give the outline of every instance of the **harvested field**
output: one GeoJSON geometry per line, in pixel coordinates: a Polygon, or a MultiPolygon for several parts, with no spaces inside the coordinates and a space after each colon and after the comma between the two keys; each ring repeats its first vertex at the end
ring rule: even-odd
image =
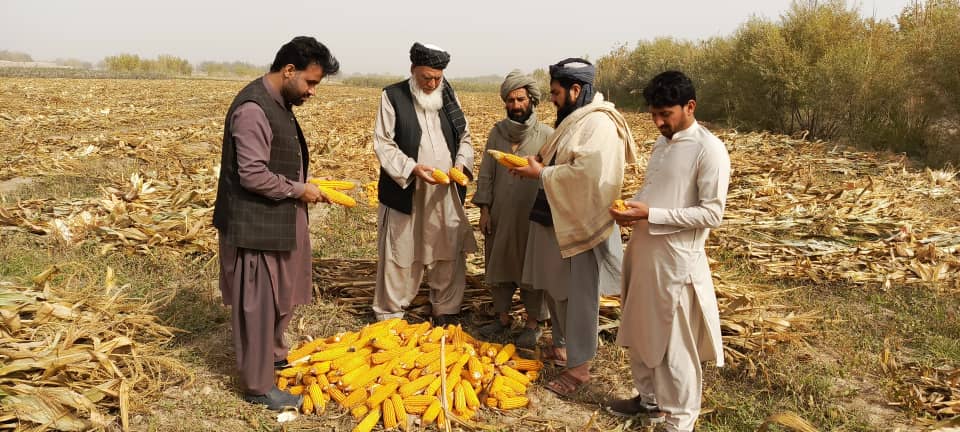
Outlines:
{"type": "MultiPolygon", "coordinates": [[[[336,410],[278,425],[275,415],[243,403],[235,389],[228,315],[216,290],[216,234],[211,224],[224,111],[242,82],[201,80],[86,80],[1,78],[0,87],[0,233],[0,283],[0,396],[6,407],[70,392],[87,395],[87,402],[57,405],[74,423],[111,430],[305,430],[323,425],[338,430],[352,428],[354,418],[336,410]],[[77,327],[69,345],[37,315],[42,304],[57,305],[84,322],[122,316],[139,323],[77,327]],[[58,363],[67,355],[85,356],[69,368],[58,363]],[[32,280],[55,263],[63,270],[32,280]],[[64,345],[51,359],[49,346],[64,345]]],[[[776,135],[714,130],[728,144],[734,171],[724,223],[707,244],[714,265],[728,368],[707,371],[703,430],[740,430],[793,421],[797,415],[821,430],[924,429],[940,422],[957,422],[960,399],[960,328],[957,323],[960,283],[960,180],[954,170],[917,170],[900,157],[854,151],[824,142],[807,142],[776,135]]],[[[300,310],[289,330],[292,343],[358,329],[372,319],[369,307],[375,274],[375,210],[364,187],[349,192],[360,204],[354,209],[315,207],[311,212],[316,303],[300,310]]],[[[377,179],[377,162],[371,150],[373,120],[379,98],[378,90],[328,85],[297,112],[311,150],[312,175],[366,184],[377,179]]],[[[619,320],[619,305],[613,297],[602,304],[603,341],[591,386],[572,401],[563,401],[533,384],[529,410],[482,411],[477,428],[504,430],[636,430],[639,426],[602,413],[598,403],[631,390],[626,353],[611,344],[619,320]]],[[[488,131],[504,112],[496,94],[460,93],[479,157],[488,131]]],[[[465,330],[489,321],[489,298],[482,285],[482,253],[469,259],[465,330]]],[[[64,427],[16,408],[0,416],[0,429],[64,427]]],[[[625,113],[645,157],[657,133],[644,113],[625,113]]],[[[644,162],[628,170],[625,199],[642,184],[644,162]]],[[[429,314],[425,291],[415,302],[412,318],[429,314]]],[[[541,106],[540,119],[553,120],[553,107],[541,106]]],[[[475,224],[479,211],[468,205],[468,213],[475,224]]],[[[547,368],[539,380],[548,379],[558,371],[547,368]]]]}

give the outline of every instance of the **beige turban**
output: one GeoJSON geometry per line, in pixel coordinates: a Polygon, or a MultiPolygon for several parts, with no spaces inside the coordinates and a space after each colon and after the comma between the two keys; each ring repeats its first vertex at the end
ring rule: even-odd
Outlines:
{"type": "Polygon", "coordinates": [[[535,106],[539,104],[541,95],[537,81],[530,75],[525,75],[519,70],[512,70],[506,77],[500,88],[500,97],[505,101],[510,92],[520,88],[526,88],[528,94],[532,104],[535,106]]]}

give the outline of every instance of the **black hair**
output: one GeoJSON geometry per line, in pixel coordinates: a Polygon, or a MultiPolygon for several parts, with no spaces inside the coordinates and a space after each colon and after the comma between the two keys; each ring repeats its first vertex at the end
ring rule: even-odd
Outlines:
{"type": "Polygon", "coordinates": [[[681,72],[677,71],[665,71],[653,77],[643,90],[643,96],[646,102],[649,107],[669,107],[678,105],[682,106],[687,104],[690,100],[696,100],[696,94],[694,86],[690,78],[681,72]]]}
{"type": "Polygon", "coordinates": [[[270,68],[270,72],[279,72],[285,65],[290,64],[294,65],[295,69],[300,71],[304,70],[311,64],[315,64],[321,67],[325,76],[336,75],[339,70],[339,61],[333,56],[328,48],[313,37],[305,36],[298,36],[282,46],[278,52],[270,68]]]}

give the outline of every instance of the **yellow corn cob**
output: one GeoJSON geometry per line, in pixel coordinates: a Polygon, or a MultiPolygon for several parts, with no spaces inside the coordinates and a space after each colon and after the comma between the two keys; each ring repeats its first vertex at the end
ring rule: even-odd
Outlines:
{"type": "Polygon", "coordinates": [[[334,386],[330,386],[327,390],[333,400],[342,406],[346,406],[344,404],[346,400],[347,396],[338,388],[334,386]]]}
{"type": "Polygon", "coordinates": [[[463,390],[465,399],[466,406],[470,409],[476,410],[480,403],[478,397],[474,389],[468,381],[464,380],[460,383],[463,390]]]}
{"type": "Polygon", "coordinates": [[[472,379],[477,380],[481,379],[483,374],[483,369],[482,365],[478,359],[474,356],[470,356],[467,364],[470,375],[472,379]]]}
{"type": "Polygon", "coordinates": [[[348,384],[345,388],[346,390],[363,389],[367,387],[381,376],[390,371],[386,368],[388,364],[383,364],[372,368],[368,371],[356,378],[354,382],[348,384]]]}
{"type": "Polygon", "coordinates": [[[407,383],[411,381],[405,377],[391,374],[381,376],[379,381],[381,385],[392,383],[397,383],[398,387],[399,386],[407,383]]]}
{"type": "Polygon", "coordinates": [[[499,408],[505,410],[513,409],[527,406],[529,401],[527,397],[522,396],[518,396],[499,400],[499,408]]]}
{"type": "Polygon", "coordinates": [[[289,364],[293,364],[302,361],[303,358],[308,356],[315,351],[316,351],[326,344],[324,339],[316,339],[315,340],[307,342],[297,349],[289,351],[286,359],[289,364]]]}
{"type": "Polygon", "coordinates": [[[368,198],[368,204],[371,206],[375,206],[379,203],[378,198],[378,181],[372,181],[364,184],[364,192],[368,198]]]}
{"type": "Polygon", "coordinates": [[[396,382],[382,385],[376,388],[367,400],[366,403],[372,410],[378,406],[392,394],[396,391],[398,386],[396,382]]]}
{"type": "Polygon", "coordinates": [[[526,167],[529,163],[526,158],[513,154],[490,149],[486,151],[498,162],[505,167],[509,168],[526,167]]]}
{"type": "Polygon", "coordinates": [[[385,363],[398,357],[404,352],[402,348],[394,348],[396,349],[385,350],[379,351],[371,355],[369,359],[371,363],[376,365],[385,363]]]}
{"type": "Polygon", "coordinates": [[[506,365],[502,365],[500,368],[500,372],[506,377],[510,378],[520,383],[525,386],[529,385],[530,381],[528,377],[522,373],[506,365]]]}
{"type": "Polygon", "coordinates": [[[301,385],[296,385],[288,388],[288,392],[293,395],[298,395],[302,394],[305,388],[305,386],[301,385]]]}
{"type": "Polygon", "coordinates": [[[442,409],[441,409],[437,416],[436,421],[438,428],[442,428],[445,422],[445,415],[442,409]]]}
{"type": "Polygon", "coordinates": [[[332,362],[326,361],[324,362],[312,363],[310,368],[310,372],[316,375],[321,375],[325,374],[330,371],[332,362]]]}
{"type": "Polygon", "coordinates": [[[486,356],[490,358],[491,361],[496,357],[503,347],[502,345],[494,343],[490,343],[487,347],[486,351],[481,352],[486,356]]]}
{"type": "Polygon", "coordinates": [[[352,384],[358,381],[362,376],[370,371],[370,366],[364,364],[359,367],[348,373],[340,378],[340,384],[346,391],[353,390],[352,384]]]}
{"type": "Polygon", "coordinates": [[[317,383],[321,390],[326,390],[329,386],[330,388],[330,383],[325,375],[319,375],[315,378],[317,378],[317,383]]]}
{"type": "Polygon", "coordinates": [[[490,407],[491,408],[497,408],[499,403],[497,398],[492,397],[488,397],[485,401],[486,406],[490,407]]]}
{"type": "Polygon", "coordinates": [[[322,414],[325,409],[325,400],[323,396],[320,388],[318,384],[314,383],[309,385],[307,389],[309,394],[310,399],[314,402],[315,409],[317,414],[322,414]]]}
{"type": "Polygon", "coordinates": [[[400,347],[400,341],[399,337],[389,334],[375,338],[372,343],[373,347],[383,350],[391,350],[400,347]]]}
{"type": "Polygon", "coordinates": [[[543,363],[538,360],[528,359],[514,358],[505,363],[508,365],[519,371],[540,371],[543,367],[543,363]]]}
{"type": "Polygon", "coordinates": [[[539,371],[531,370],[524,373],[528,378],[531,382],[536,381],[539,375],[539,371]]]}
{"type": "Polygon", "coordinates": [[[315,383],[317,380],[316,376],[312,375],[304,375],[301,380],[301,384],[308,386],[311,384],[315,383]]]}
{"type": "Polygon", "coordinates": [[[627,210],[628,209],[623,199],[618,199],[613,202],[613,203],[611,207],[612,209],[617,211],[619,212],[623,212],[627,210]]]}
{"type": "Polygon", "coordinates": [[[383,420],[384,429],[387,430],[397,427],[398,422],[395,415],[395,411],[393,403],[389,398],[382,403],[381,408],[383,420]]]}
{"type": "Polygon", "coordinates": [[[345,408],[350,409],[362,403],[366,400],[367,396],[367,392],[365,388],[360,388],[353,391],[348,395],[346,397],[341,405],[345,408]]]}
{"type": "Polygon", "coordinates": [[[419,345],[419,349],[422,353],[426,353],[433,352],[439,350],[441,344],[437,343],[424,342],[419,345]]]}
{"type": "Polygon", "coordinates": [[[376,425],[379,421],[381,416],[381,412],[379,408],[370,411],[367,415],[353,430],[353,432],[370,432],[376,425]]]}
{"type": "Polygon", "coordinates": [[[437,376],[430,374],[432,375],[425,375],[413,380],[406,384],[400,386],[399,391],[400,395],[405,398],[427,387],[437,376]]]}
{"type": "Polygon", "coordinates": [[[438,343],[444,334],[444,329],[441,327],[434,327],[427,335],[427,341],[431,343],[438,343]]]}
{"type": "Polygon", "coordinates": [[[402,399],[400,395],[396,394],[391,395],[391,401],[394,407],[394,414],[397,420],[398,424],[400,428],[406,430],[407,422],[407,416],[405,408],[402,399]]]}
{"type": "Polygon", "coordinates": [[[520,382],[508,376],[503,376],[503,381],[502,379],[503,386],[507,387],[511,389],[518,394],[526,394],[526,386],[520,382]]]}
{"type": "Polygon", "coordinates": [[[334,189],[327,187],[320,186],[319,189],[322,195],[328,200],[332,203],[341,205],[346,207],[351,208],[356,206],[356,201],[352,197],[334,189]]]}
{"type": "Polygon", "coordinates": [[[287,388],[288,382],[287,378],[280,376],[277,381],[277,385],[278,389],[282,390],[286,390],[287,388]]]}
{"type": "Polygon", "coordinates": [[[438,399],[434,396],[420,395],[414,395],[403,398],[404,407],[408,408],[413,407],[420,406],[427,407],[434,401],[438,399]]]}
{"type": "Polygon", "coordinates": [[[417,357],[414,363],[415,367],[424,367],[429,364],[430,364],[439,359],[440,354],[440,350],[435,350],[433,351],[426,352],[417,357]]]}
{"type": "Polygon", "coordinates": [[[351,414],[358,420],[364,417],[370,410],[365,405],[358,405],[350,410],[351,414]]]}
{"type": "Polygon", "coordinates": [[[330,180],[323,180],[315,178],[312,178],[307,181],[319,187],[324,187],[337,190],[351,190],[355,188],[356,184],[350,181],[330,180]]]}
{"type": "Polygon", "coordinates": [[[457,383],[454,389],[454,407],[456,411],[463,412],[467,409],[465,391],[463,387],[463,382],[457,383]]]}
{"type": "Polygon", "coordinates": [[[370,348],[363,348],[335,359],[330,362],[330,368],[344,373],[348,372],[361,365],[367,363],[367,359],[371,354],[373,350],[370,348]]]}
{"type": "Polygon", "coordinates": [[[450,179],[448,175],[441,170],[435,168],[431,173],[433,178],[437,183],[446,185],[450,183],[450,179]]]}
{"type": "Polygon", "coordinates": [[[505,363],[512,356],[516,349],[516,347],[512,344],[506,344],[497,354],[494,360],[494,364],[499,365],[505,363]]]}
{"type": "Polygon", "coordinates": [[[309,414],[313,413],[314,409],[314,405],[312,399],[309,395],[303,395],[302,403],[301,408],[301,413],[305,414],[309,414]]]}
{"type": "Polygon", "coordinates": [[[310,362],[313,363],[333,360],[356,351],[352,346],[338,346],[340,347],[326,349],[315,353],[310,356],[310,362]]]}
{"type": "Polygon", "coordinates": [[[442,379],[440,375],[435,377],[435,378],[424,391],[424,394],[429,395],[434,395],[440,388],[442,383],[442,379]]]}
{"type": "Polygon", "coordinates": [[[405,412],[409,414],[417,414],[421,415],[425,412],[429,405],[404,405],[405,412]]]}
{"type": "Polygon", "coordinates": [[[291,367],[280,370],[278,373],[281,377],[288,378],[292,378],[305,373],[309,372],[309,366],[294,366],[296,367],[291,367]]]}
{"type": "Polygon", "coordinates": [[[422,368],[414,368],[409,371],[407,378],[411,380],[412,381],[417,379],[422,376],[422,368]]]}
{"type": "Polygon", "coordinates": [[[438,416],[441,411],[441,404],[438,398],[437,400],[436,398],[424,412],[422,416],[422,423],[427,424],[432,423],[438,416]]]}
{"type": "Polygon", "coordinates": [[[504,377],[501,375],[496,375],[493,380],[491,384],[489,389],[489,393],[492,394],[497,392],[501,390],[504,386],[504,377]]]}
{"type": "Polygon", "coordinates": [[[490,392],[490,395],[498,399],[504,399],[510,397],[520,396],[524,394],[519,394],[509,387],[503,384],[498,391],[494,392],[490,392]]]}
{"type": "Polygon", "coordinates": [[[415,361],[422,353],[415,347],[408,347],[399,357],[398,366],[407,369],[411,368],[415,366],[415,361]]]}
{"type": "Polygon", "coordinates": [[[462,186],[466,186],[469,181],[468,177],[460,170],[453,166],[449,171],[449,176],[451,180],[462,186]]]}

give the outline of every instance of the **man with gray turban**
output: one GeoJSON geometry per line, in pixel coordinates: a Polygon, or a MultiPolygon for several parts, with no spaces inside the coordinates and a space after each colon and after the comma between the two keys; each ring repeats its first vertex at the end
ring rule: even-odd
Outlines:
{"type": "Polygon", "coordinates": [[[417,294],[425,268],[430,272],[429,283],[434,324],[449,324],[460,311],[465,285],[465,254],[477,250],[469,222],[463,208],[465,188],[454,183],[441,184],[431,175],[435,169],[448,173],[454,166],[471,178],[474,154],[466,120],[452,87],[442,76],[451,56],[439,47],[416,43],[410,49],[411,78],[384,88],[376,118],[373,147],[381,167],[378,185],[378,271],[372,308],[379,320],[402,316],[417,294]]]}
{"type": "MultiPolygon", "coordinates": [[[[529,285],[521,284],[529,221],[529,212],[537,193],[537,182],[511,176],[507,168],[497,163],[489,153],[485,153],[481,162],[476,193],[471,201],[481,209],[480,228],[485,237],[486,282],[490,288],[495,312],[499,315],[492,323],[481,328],[479,333],[486,338],[509,336],[510,328],[510,311],[514,292],[519,286],[521,299],[526,311],[527,319],[523,329],[515,341],[516,345],[525,348],[534,348],[542,332],[538,323],[550,318],[543,301],[543,291],[533,290],[529,285]]],[[[536,155],[554,129],[538,121],[535,108],[539,103],[541,95],[534,78],[515,69],[507,76],[500,89],[500,95],[505,105],[507,117],[494,125],[487,140],[486,149],[516,154],[521,156],[536,155]]]]}
{"type": "Polygon", "coordinates": [[[547,359],[567,369],[544,387],[562,396],[571,396],[590,380],[590,363],[597,352],[600,296],[619,293],[622,252],[620,233],[607,209],[619,198],[626,164],[635,162],[635,145],[624,117],[593,88],[595,70],[592,64],[583,59],[567,59],[550,67],[551,83],[551,99],[558,111],[557,129],[535,157],[528,156],[529,166],[510,170],[513,174],[539,180],[540,187],[530,214],[531,221],[524,263],[523,282],[545,292],[552,319],[553,348],[544,352],[547,359]]]}

